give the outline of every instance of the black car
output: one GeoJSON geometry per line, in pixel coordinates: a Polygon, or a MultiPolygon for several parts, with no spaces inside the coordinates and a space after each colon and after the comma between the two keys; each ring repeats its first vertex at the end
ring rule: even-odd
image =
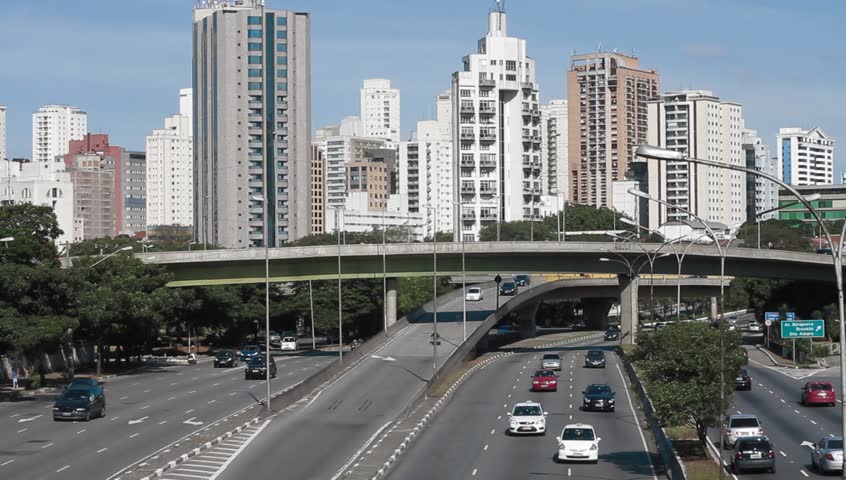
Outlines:
{"type": "MultiPolygon", "coordinates": [[[[245,369],[245,379],[265,379],[266,375],[265,358],[262,356],[257,356],[250,359],[245,369]]],[[[277,366],[274,358],[270,356],[270,377],[274,379],[277,375],[277,366]]]]}
{"type": "Polygon", "coordinates": [[[520,275],[514,275],[513,278],[515,284],[519,287],[525,287],[530,285],[531,284],[531,280],[529,275],[522,274],[520,275]]]}
{"type": "Polygon", "coordinates": [[[505,282],[500,285],[500,294],[510,296],[516,295],[518,292],[518,285],[514,282],[505,282]]]}
{"type": "Polygon", "coordinates": [[[606,364],[606,360],[604,352],[600,350],[589,350],[586,355],[585,360],[585,367],[592,368],[605,368],[606,364]]]}
{"type": "Polygon", "coordinates": [[[615,408],[615,392],[612,391],[611,387],[605,384],[590,384],[583,393],[583,411],[594,410],[614,412],[615,408]]]}
{"type": "Polygon", "coordinates": [[[751,378],[748,374],[748,371],[745,369],[741,369],[739,373],[734,380],[735,390],[751,390],[752,385],[751,378]]]}
{"type": "Polygon", "coordinates": [[[74,378],[69,384],[65,386],[65,390],[73,388],[94,388],[100,386],[97,380],[92,378],[74,378]]]}
{"type": "Polygon", "coordinates": [[[738,474],[750,469],[761,470],[766,470],[774,474],[776,470],[774,450],[769,440],[766,436],[752,436],[750,437],[742,437],[737,440],[734,446],[734,453],[731,457],[731,467],[733,471],[738,474]]]}
{"type": "Polygon", "coordinates": [[[215,354],[214,363],[214,368],[225,367],[235,367],[239,365],[239,360],[238,356],[235,351],[227,350],[221,350],[215,354]]]}
{"type": "Polygon", "coordinates": [[[106,401],[103,387],[98,385],[94,386],[79,385],[72,388],[67,388],[55,402],[53,408],[53,417],[55,421],[62,420],[83,420],[87,421],[93,418],[105,416],[106,406],[106,401]]]}
{"type": "Polygon", "coordinates": [[[604,338],[605,341],[615,341],[619,339],[619,331],[613,328],[609,328],[605,333],[604,338]]]}
{"type": "Polygon", "coordinates": [[[248,362],[252,358],[259,355],[262,351],[259,345],[245,345],[240,351],[240,361],[248,362]]]}

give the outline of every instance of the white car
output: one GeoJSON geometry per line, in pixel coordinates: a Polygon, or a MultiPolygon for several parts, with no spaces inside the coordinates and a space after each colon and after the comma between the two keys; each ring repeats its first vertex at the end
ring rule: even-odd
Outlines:
{"type": "Polygon", "coordinates": [[[297,351],[297,342],[296,338],[292,337],[283,337],[280,346],[280,350],[285,351],[297,351]]]}
{"type": "Polygon", "coordinates": [[[538,434],[545,435],[546,431],[546,417],[549,413],[544,411],[540,403],[529,401],[515,404],[512,410],[508,415],[509,419],[509,434],[538,434]]]}
{"type": "Polygon", "coordinates": [[[561,357],[557,354],[551,353],[553,354],[544,354],[541,361],[541,368],[546,369],[561,370],[561,357]]]}
{"type": "Polygon", "coordinates": [[[760,324],[756,321],[751,321],[748,326],[748,331],[751,332],[762,332],[762,328],[760,324]]]}
{"type": "Polygon", "coordinates": [[[579,423],[566,425],[558,439],[558,453],[556,457],[556,461],[586,461],[595,463],[598,462],[599,451],[598,446],[601,438],[597,437],[593,426],[579,423]]]}
{"type": "Polygon", "coordinates": [[[759,436],[764,435],[764,431],[760,422],[755,415],[747,414],[730,415],[726,420],[724,429],[725,435],[723,441],[725,447],[733,447],[739,437],[744,437],[759,436]]]}
{"type": "Polygon", "coordinates": [[[478,287],[471,287],[467,289],[465,297],[466,301],[481,301],[483,298],[482,288],[478,287]]]}

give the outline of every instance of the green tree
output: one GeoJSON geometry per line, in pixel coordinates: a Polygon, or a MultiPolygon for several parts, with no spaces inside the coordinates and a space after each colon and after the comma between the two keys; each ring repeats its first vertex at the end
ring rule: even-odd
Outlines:
{"type": "Polygon", "coordinates": [[[704,448],[707,428],[719,425],[726,407],[730,404],[733,391],[733,381],[742,364],[742,355],[739,347],[740,335],[736,332],[724,331],[725,372],[724,376],[725,404],[720,405],[720,330],[705,323],[680,323],[639,338],[639,343],[632,356],[640,378],[645,384],[655,408],[656,419],[664,427],[692,426],[696,431],[699,439],[704,448]]]}
{"type": "MultiPolygon", "coordinates": [[[[620,213],[604,207],[599,208],[577,204],[566,205],[566,211],[558,213],[559,218],[554,214],[534,223],[527,221],[504,222],[499,225],[499,237],[501,241],[529,241],[532,237],[536,241],[551,241],[557,239],[557,230],[560,222],[562,231],[571,232],[614,230],[626,230],[634,233],[636,228],[621,221],[624,216],[620,213]]],[[[497,223],[486,225],[480,232],[480,241],[495,241],[497,237],[497,223]]],[[[607,241],[611,238],[606,235],[568,235],[566,240],[581,241],[607,241]]]]}
{"type": "MultiPolygon", "coordinates": [[[[767,248],[771,245],[775,249],[805,252],[811,250],[810,241],[814,233],[813,225],[799,220],[779,220],[772,219],[760,222],[761,248],[767,248]]],[[[743,225],[738,232],[737,237],[746,247],[756,248],[758,244],[758,224],[753,221],[743,225]]]]}
{"type": "MultiPolygon", "coordinates": [[[[405,277],[398,280],[398,310],[397,317],[400,318],[412,312],[416,309],[431,301],[433,292],[433,281],[432,277],[405,277]]],[[[445,277],[439,277],[437,292],[438,296],[444,295],[453,289],[450,279],[445,277]]]]}
{"type": "Polygon", "coordinates": [[[52,208],[45,206],[39,206],[27,203],[12,205],[5,205],[0,208],[0,238],[14,237],[13,241],[0,246],[0,262],[15,263],[28,265],[45,264],[52,264],[56,262],[57,251],[55,245],[55,240],[64,233],[58,226],[57,220],[52,208]]]}

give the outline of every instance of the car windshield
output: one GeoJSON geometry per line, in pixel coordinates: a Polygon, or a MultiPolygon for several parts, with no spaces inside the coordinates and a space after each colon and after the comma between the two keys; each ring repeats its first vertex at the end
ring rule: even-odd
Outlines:
{"type": "Polygon", "coordinates": [[[87,399],[90,393],[88,389],[68,389],[62,396],[63,399],[70,400],[82,400],[87,399]]]}
{"type": "Polygon", "coordinates": [[[586,394],[590,395],[605,394],[611,394],[611,388],[607,385],[591,385],[586,389],[586,394]]]}
{"type": "Polygon", "coordinates": [[[542,415],[542,409],[538,406],[516,406],[513,412],[513,416],[538,416],[542,415]]]}
{"type": "Polygon", "coordinates": [[[265,362],[263,358],[261,357],[254,357],[249,361],[249,365],[252,366],[263,366],[265,362]]]}
{"type": "Polygon", "coordinates": [[[536,371],[535,376],[538,377],[548,377],[555,376],[554,372],[553,372],[549,370],[538,370],[540,371],[536,371]]]}
{"type": "Polygon", "coordinates": [[[594,433],[592,429],[578,428],[566,428],[562,434],[562,440],[590,441],[594,440],[594,433]]]}
{"type": "Polygon", "coordinates": [[[740,441],[738,445],[738,450],[742,451],[745,450],[768,451],[770,448],[769,442],[762,440],[749,440],[745,441],[740,441]]]}
{"type": "Polygon", "coordinates": [[[528,280],[529,277],[526,275],[517,275],[516,277],[515,275],[515,280],[519,281],[523,281],[528,280]]]}
{"type": "Polygon", "coordinates": [[[476,294],[481,292],[480,288],[470,288],[469,290],[468,288],[468,293],[471,293],[476,294]]]}
{"type": "Polygon", "coordinates": [[[757,418],[733,418],[730,423],[730,428],[743,428],[758,427],[759,425],[757,418]]]}
{"type": "Polygon", "coordinates": [[[221,351],[223,352],[218,352],[216,355],[216,357],[221,358],[227,358],[232,356],[234,354],[230,351],[221,351]]]}
{"type": "Polygon", "coordinates": [[[603,352],[597,351],[589,351],[587,354],[588,358],[595,359],[601,358],[604,356],[603,352]]]}
{"type": "Polygon", "coordinates": [[[511,282],[508,282],[503,284],[503,288],[513,288],[516,286],[515,283],[511,282]]]}
{"type": "Polygon", "coordinates": [[[283,337],[283,342],[296,342],[296,339],[292,337],[285,337],[284,339],[283,337]]]}
{"type": "Polygon", "coordinates": [[[833,387],[829,384],[812,384],[811,387],[812,390],[818,390],[831,391],[833,387]]]}
{"type": "Polygon", "coordinates": [[[546,354],[543,356],[543,360],[560,360],[560,358],[558,355],[554,354],[546,354]]]}
{"type": "Polygon", "coordinates": [[[254,352],[259,350],[260,349],[256,346],[247,346],[242,349],[243,352],[254,352]]]}
{"type": "Polygon", "coordinates": [[[828,441],[827,448],[830,449],[843,449],[843,441],[839,439],[833,440],[835,439],[831,439],[829,440],[828,441]]]}
{"type": "Polygon", "coordinates": [[[746,377],[748,374],[746,369],[741,369],[738,375],[740,377],[746,377]]]}

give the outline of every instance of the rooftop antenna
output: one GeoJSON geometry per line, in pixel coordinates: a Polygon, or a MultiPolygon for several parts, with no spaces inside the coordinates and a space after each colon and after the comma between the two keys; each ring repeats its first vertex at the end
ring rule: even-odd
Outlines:
{"type": "Polygon", "coordinates": [[[504,13],[505,11],[505,0],[496,0],[495,12],[499,12],[504,13]]]}

